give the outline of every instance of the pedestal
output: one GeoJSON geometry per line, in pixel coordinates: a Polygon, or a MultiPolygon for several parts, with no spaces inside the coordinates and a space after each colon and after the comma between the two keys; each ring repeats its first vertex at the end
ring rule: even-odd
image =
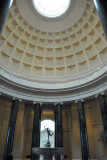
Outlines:
{"type": "Polygon", "coordinates": [[[42,155],[44,159],[45,160],[52,160],[54,156],[59,155],[63,155],[63,153],[64,149],[62,148],[32,148],[32,151],[33,155],[42,155]]]}

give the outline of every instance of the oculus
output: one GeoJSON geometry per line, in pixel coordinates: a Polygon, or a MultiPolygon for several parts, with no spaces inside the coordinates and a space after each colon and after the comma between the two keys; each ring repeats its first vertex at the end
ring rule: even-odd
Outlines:
{"type": "Polygon", "coordinates": [[[33,0],[33,3],[36,10],[43,16],[50,18],[55,18],[60,16],[64,14],[68,9],[70,5],[70,0],[33,0]]]}

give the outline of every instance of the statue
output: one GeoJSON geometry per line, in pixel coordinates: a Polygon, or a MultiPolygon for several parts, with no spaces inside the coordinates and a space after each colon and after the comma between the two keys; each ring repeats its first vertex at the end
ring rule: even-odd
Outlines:
{"type": "Polygon", "coordinates": [[[49,128],[46,128],[44,127],[48,134],[48,141],[46,145],[44,146],[46,147],[50,147],[51,145],[49,141],[49,136],[52,136],[54,134],[52,133],[51,132],[49,128]]]}
{"type": "Polygon", "coordinates": [[[49,128],[45,128],[46,132],[47,130],[48,136],[48,142],[49,140],[49,136],[52,136],[54,134],[52,133],[51,133],[49,128]]]}

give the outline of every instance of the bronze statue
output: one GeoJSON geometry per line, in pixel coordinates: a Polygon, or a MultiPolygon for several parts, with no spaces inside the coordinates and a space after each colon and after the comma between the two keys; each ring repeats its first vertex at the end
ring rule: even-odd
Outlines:
{"type": "Polygon", "coordinates": [[[44,127],[48,134],[48,142],[49,140],[49,136],[52,136],[53,134],[53,132],[52,134],[49,128],[46,128],[44,127]]]}

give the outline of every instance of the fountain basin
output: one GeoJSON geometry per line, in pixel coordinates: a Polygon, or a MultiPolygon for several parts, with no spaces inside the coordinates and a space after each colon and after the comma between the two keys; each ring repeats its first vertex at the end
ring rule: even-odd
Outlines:
{"type": "Polygon", "coordinates": [[[51,157],[58,155],[62,155],[64,150],[64,148],[56,148],[58,147],[54,148],[42,148],[36,147],[38,148],[32,148],[32,150],[33,154],[37,155],[41,155],[44,156],[44,159],[48,159],[49,160],[53,158],[51,157]]]}

